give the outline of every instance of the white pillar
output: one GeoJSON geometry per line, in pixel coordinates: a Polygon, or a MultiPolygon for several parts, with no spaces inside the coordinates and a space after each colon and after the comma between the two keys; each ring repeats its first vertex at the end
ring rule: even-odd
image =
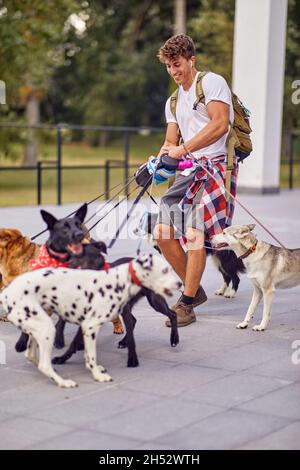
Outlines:
{"type": "Polygon", "coordinates": [[[251,126],[253,131],[251,135],[254,150],[240,167],[238,183],[238,188],[245,191],[262,193],[279,191],[279,183],[282,119],[283,91],[287,4],[287,0],[236,0],[233,64],[233,89],[251,112],[251,126]]]}

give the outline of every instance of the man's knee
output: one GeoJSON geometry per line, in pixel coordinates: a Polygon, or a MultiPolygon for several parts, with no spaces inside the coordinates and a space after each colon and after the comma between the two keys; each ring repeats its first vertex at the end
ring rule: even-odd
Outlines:
{"type": "Polygon", "coordinates": [[[169,240],[174,237],[174,231],[173,227],[170,226],[165,224],[159,223],[154,228],[153,235],[156,240],[157,240],[158,244],[162,243],[167,240],[169,240]]]}
{"type": "Polygon", "coordinates": [[[186,235],[187,241],[186,246],[189,251],[195,250],[199,250],[204,248],[204,232],[198,229],[192,227],[188,227],[186,230],[185,237],[186,235]]]}

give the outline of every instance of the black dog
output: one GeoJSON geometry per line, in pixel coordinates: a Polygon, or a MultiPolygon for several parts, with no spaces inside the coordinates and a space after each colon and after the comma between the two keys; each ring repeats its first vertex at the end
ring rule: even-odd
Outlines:
{"type": "MultiPolygon", "coordinates": [[[[210,248],[206,248],[206,254],[211,255],[215,265],[222,275],[224,280],[224,284],[219,290],[215,291],[216,295],[223,295],[226,297],[234,297],[239,285],[240,280],[238,273],[245,273],[245,267],[242,260],[238,258],[232,250],[223,250],[217,251],[210,248]],[[232,289],[228,288],[232,281],[232,289]]],[[[136,235],[147,240],[156,250],[160,252],[160,249],[156,241],[153,236],[153,231],[156,224],[158,215],[157,213],[145,212],[140,221],[137,228],[133,231],[136,235]]]]}
{"type": "MultiPolygon", "coordinates": [[[[72,217],[66,217],[61,219],[57,219],[51,214],[45,210],[41,210],[41,216],[47,225],[50,235],[45,245],[41,247],[38,256],[33,265],[34,269],[38,267],[54,267],[62,263],[68,263],[72,255],[81,255],[83,248],[82,242],[87,234],[82,226],[87,212],[87,204],[83,204],[72,217]]],[[[63,334],[65,323],[61,318],[56,325],[55,347],[60,349],[65,346],[63,334]]],[[[21,352],[27,349],[28,335],[23,332],[15,346],[16,352],[21,352]]]]}
{"type": "MultiPolygon", "coordinates": [[[[177,318],[174,312],[168,306],[164,298],[146,287],[141,287],[140,292],[125,305],[121,313],[126,327],[126,334],[122,340],[118,343],[118,348],[128,348],[128,356],[127,367],[135,367],[139,365],[137,357],[133,332],[136,322],[136,320],[132,313],[132,308],[141,298],[146,296],[149,303],[155,310],[167,316],[171,322],[171,328],[170,343],[173,348],[179,343],[179,339],[177,325],[177,318]]],[[[69,261],[69,267],[79,269],[103,269],[105,266],[105,261],[102,252],[106,253],[106,245],[102,242],[93,242],[84,246],[82,255],[74,257],[69,261]]],[[[75,353],[82,348],[83,338],[81,328],[79,328],[68,350],[62,356],[53,358],[52,363],[57,364],[63,364],[75,353]]],[[[111,268],[127,263],[133,259],[132,257],[123,257],[109,264],[111,268]]]]}

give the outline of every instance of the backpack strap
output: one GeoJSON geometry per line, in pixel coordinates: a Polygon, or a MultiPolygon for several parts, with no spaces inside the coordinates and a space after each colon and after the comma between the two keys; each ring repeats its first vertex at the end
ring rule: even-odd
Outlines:
{"type": "Polygon", "coordinates": [[[170,98],[170,105],[171,111],[174,117],[176,118],[176,109],[178,97],[179,89],[178,87],[173,93],[170,98]]]}
{"type": "Polygon", "coordinates": [[[194,102],[193,109],[196,110],[199,103],[205,104],[205,98],[203,90],[202,81],[204,77],[207,73],[210,73],[208,71],[204,71],[199,73],[197,78],[196,85],[196,101],[194,102]]]}
{"type": "Polygon", "coordinates": [[[227,138],[227,165],[226,169],[225,188],[226,188],[228,192],[226,192],[226,201],[228,201],[230,196],[229,194],[231,191],[231,174],[234,167],[233,164],[233,159],[235,151],[235,147],[238,142],[238,139],[236,134],[233,128],[231,127],[230,131],[227,138]]]}

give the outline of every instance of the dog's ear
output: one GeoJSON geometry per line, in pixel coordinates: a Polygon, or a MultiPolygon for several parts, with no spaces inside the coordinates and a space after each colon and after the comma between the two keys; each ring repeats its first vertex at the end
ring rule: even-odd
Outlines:
{"type": "Polygon", "coordinates": [[[105,243],[101,241],[93,241],[92,244],[94,246],[102,253],[108,254],[107,253],[107,247],[105,243]]]}
{"type": "Polygon", "coordinates": [[[57,220],[53,215],[46,211],[42,209],[43,210],[40,210],[41,215],[43,219],[46,223],[49,230],[52,230],[54,226],[57,221],[57,220]]]}
{"type": "Polygon", "coordinates": [[[237,238],[244,238],[248,235],[250,231],[254,229],[255,225],[256,224],[248,224],[250,225],[246,225],[239,229],[234,235],[237,238]]]}
{"type": "Polygon", "coordinates": [[[74,215],[74,216],[79,218],[80,222],[83,223],[86,216],[87,210],[87,205],[85,202],[76,212],[74,215]]]}
{"type": "Polygon", "coordinates": [[[247,226],[249,229],[249,231],[253,231],[256,226],[256,224],[248,224],[247,226]]]}

